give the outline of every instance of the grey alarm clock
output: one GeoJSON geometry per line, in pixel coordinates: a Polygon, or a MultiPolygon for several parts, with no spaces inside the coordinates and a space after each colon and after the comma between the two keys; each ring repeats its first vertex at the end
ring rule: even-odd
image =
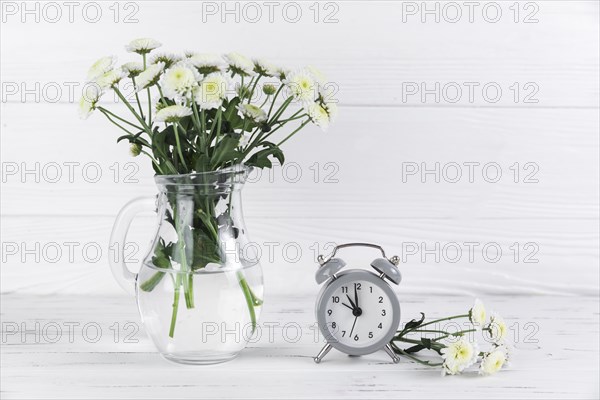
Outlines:
{"type": "Polygon", "coordinates": [[[399,362],[399,358],[393,351],[389,344],[400,324],[400,306],[396,294],[385,280],[387,279],[397,285],[401,280],[401,275],[397,267],[399,257],[386,258],[384,250],[380,246],[367,243],[347,243],[335,247],[333,253],[326,259],[322,256],[317,257],[320,265],[315,278],[318,284],[324,284],[318,296],[316,304],[316,315],[319,328],[327,343],[314,359],[317,364],[333,348],[352,356],[366,355],[382,349],[390,356],[395,363],[399,362]],[[341,259],[333,257],[339,249],[360,246],[375,248],[381,251],[383,258],[377,258],[371,262],[371,266],[376,272],[360,269],[350,269],[340,272],[347,264],[341,259]]]}

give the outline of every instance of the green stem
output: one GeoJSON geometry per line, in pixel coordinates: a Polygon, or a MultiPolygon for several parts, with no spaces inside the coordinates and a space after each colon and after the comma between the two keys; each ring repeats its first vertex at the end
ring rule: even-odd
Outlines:
{"type": "Polygon", "coordinates": [[[140,117],[120,91],[116,86],[113,86],[113,88],[118,97],[123,101],[130,111],[136,118],[140,123],[144,129],[149,135],[151,138],[152,136],[152,131],[150,128],[143,119],[140,118],[140,117]]]}
{"type": "Polygon", "coordinates": [[[181,148],[179,136],[179,134],[177,126],[179,124],[175,123],[173,124],[176,141],[177,148],[179,156],[184,167],[186,171],[188,170],[181,148]]]}
{"type": "MultiPolygon", "coordinates": [[[[205,133],[202,129],[200,122],[200,119],[196,103],[192,99],[191,104],[192,104],[193,116],[192,120],[197,131],[198,131],[198,135],[201,140],[203,140],[205,133]]],[[[200,147],[204,147],[202,143],[200,147]]]]}
{"type": "Polygon", "coordinates": [[[265,95],[267,96],[265,100],[260,106],[260,108],[263,108],[264,106],[268,101],[270,96],[269,95],[265,95]]]}
{"type": "Polygon", "coordinates": [[[139,129],[137,130],[143,131],[144,129],[134,124],[119,116],[107,109],[101,106],[99,106],[98,109],[104,112],[109,114],[113,117],[129,125],[134,128],[139,129]]]}
{"type": "Polygon", "coordinates": [[[176,222],[176,227],[178,238],[178,244],[180,255],[180,261],[181,267],[178,275],[182,275],[181,280],[183,284],[186,307],[189,309],[194,308],[193,293],[193,274],[187,263],[186,246],[183,229],[178,213],[175,214],[176,222]]]}
{"type": "Polygon", "coordinates": [[[125,132],[133,136],[135,136],[134,134],[122,126],[112,119],[110,115],[106,113],[101,109],[99,108],[100,111],[106,116],[108,120],[121,129],[125,132]]]}
{"type": "Polygon", "coordinates": [[[255,80],[252,88],[250,92],[249,91],[248,103],[250,103],[254,92],[256,88],[258,82],[262,76],[263,75],[259,73],[256,78],[256,80],[255,80]]]}
{"type": "MultiPolygon", "coordinates": [[[[147,91],[148,107],[148,125],[151,126],[152,126],[152,119],[151,112],[152,106],[150,89],[149,87],[145,90],[147,91]]],[[[146,54],[143,54],[143,63],[144,71],[146,68],[146,54]]]]}
{"type": "Polygon", "coordinates": [[[181,278],[181,274],[177,274],[174,286],[175,286],[174,291],[174,301],[172,307],[172,313],[170,327],[169,331],[169,335],[172,339],[174,336],[175,326],[177,318],[178,309],[180,294],[181,278]]]}
{"type": "Polygon", "coordinates": [[[467,317],[469,316],[469,314],[465,314],[463,315],[457,315],[449,317],[431,321],[420,325],[419,328],[443,321],[455,319],[467,317]]]}
{"type": "Polygon", "coordinates": [[[164,175],[164,173],[162,169],[158,163],[157,162],[152,155],[147,152],[143,150],[141,150],[141,154],[142,153],[146,155],[150,158],[152,162],[156,167],[158,169],[159,173],[164,175]]]}
{"type": "Polygon", "coordinates": [[[149,292],[153,290],[163,278],[165,274],[165,272],[156,272],[148,279],[139,286],[142,291],[149,292]]]}
{"type": "Polygon", "coordinates": [[[431,363],[428,361],[422,360],[412,355],[397,347],[394,348],[395,352],[414,361],[426,366],[435,367],[441,366],[444,364],[442,363],[431,363]]]}
{"type": "Polygon", "coordinates": [[[270,116],[276,100],[278,96],[282,90],[284,85],[280,85],[280,86],[274,96],[271,104],[267,115],[267,119],[269,119],[270,116]]]}
{"type": "Polygon", "coordinates": [[[287,108],[292,101],[292,97],[291,97],[287,99],[286,99],[280,108],[276,111],[274,115],[268,122],[269,125],[273,124],[283,113],[287,108]]]}
{"type": "Polygon", "coordinates": [[[237,275],[240,286],[245,297],[250,316],[251,320],[252,328],[252,334],[255,330],[257,321],[256,318],[256,314],[254,309],[255,305],[255,297],[250,288],[242,272],[238,270],[237,275]]]}
{"type": "Polygon", "coordinates": [[[276,145],[279,146],[280,146],[288,140],[299,131],[307,124],[311,121],[308,119],[303,123],[295,130],[283,140],[276,145]]]}
{"type": "Polygon", "coordinates": [[[142,119],[146,120],[145,119],[141,105],[141,104],[136,87],[135,77],[133,77],[131,78],[133,83],[135,96],[138,107],[138,109],[142,118],[142,119]]]}
{"type": "MultiPolygon", "coordinates": [[[[217,111],[216,115],[212,122],[209,134],[209,141],[208,145],[209,147],[212,143],[213,139],[213,132],[216,126],[218,121],[220,122],[221,114],[222,113],[222,109],[220,106],[217,110],[217,111]]],[[[220,131],[220,123],[219,124],[219,128],[215,133],[215,139],[217,139],[215,142],[215,146],[218,142],[218,138],[220,131]]]]}

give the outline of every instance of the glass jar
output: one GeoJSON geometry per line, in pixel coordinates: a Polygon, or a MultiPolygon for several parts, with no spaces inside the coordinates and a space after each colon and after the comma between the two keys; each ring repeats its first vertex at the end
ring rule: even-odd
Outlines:
{"type": "Polygon", "coordinates": [[[133,200],[121,210],[115,222],[111,237],[111,245],[120,250],[120,257],[111,260],[113,275],[125,289],[135,289],[139,311],[146,331],[159,351],[166,359],[180,363],[199,364],[217,363],[232,359],[244,348],[254,332],[262,308],[263,278],[255,246],[250,244],[242,212],[241,191],[251,168],[238,165],[214,172],[180,175],[159,175],[154,177],[159,191],[158,200],[145,198],[133,200]],[[136,214],[154,207],[158,215],[157,224],[151,246],[137,274],[130,273],[123,261],[127,231],[136,214]]]}

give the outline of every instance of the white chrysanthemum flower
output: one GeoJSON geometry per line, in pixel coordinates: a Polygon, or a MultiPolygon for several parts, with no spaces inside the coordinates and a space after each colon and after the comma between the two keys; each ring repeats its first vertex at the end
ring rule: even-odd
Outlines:
{"type": "Polygon", "coordinates": [[[98,60],[89,68],[87,76],[87,80],[90,81],[94,80],[99,77],[103,75],[107,72],[113,69],[113,67],[116,62],[116,57],[112,56],[106,56],[108,57],[103,57],[98,60]]]}
{"type": "Polygon", "coordinates": [[[254,64],[254,71],[259,74],[266,76],[273,77],[277,75],[278,70],[279,69],[269,62],[263,59],[255,59],[253,60],[254,64]]]}
{"type": "Polygon", "coordinates": [[[467,337],[463,337],[455,342],[446,342],[446,347],[441,350],[443,361],[443,374],[455,375],[461,372],[475,363],[478,355],[477,346],[468,341],[467,337]]]}
{"type": "Polygon", "coordinates": [[[143,70],[144,69],[142,63],[136,62],[128,62],[121,66],[121,69],[126,73],[128,77],[132,78],[135,77],[140,74],[143,70]]]}
{"type": "Polygon", "coordinates": [[[278,78],[282,81],[284,81],[291,72],[290,70],[284,67],[277,67],[274,76],[278,78]]]}
{"type": "Polygon", "coordinates": [[[499,344],[498,343],[494,343],[493,345],[494,349],[495,350],[503,352],[505,356],[505,365],[509,365],[511,360],[512,354],[512,349],[507,343],[503,343],[499,344]]]}
{"type": "Polygon", "coordinates": [[[143,71],[139,74],[136,80],[136,91],[140,91],[144,89],[157,83],[164,68],[164,63],[160,62],[159,63],[150,65],[143,71]]]}
{"type": "Polygon", "coordinates": [[[228,65],[230,70],[237,74],[244,76],[252,76],[255,74],[254,69],[254,65],[252,61],[248,58],[238,53],[229,53],[223,56],[228,65]]]}
{"type": "Polygon", "coordinates": [[[149,38],[141,38],[132,40],[129,44],[125,46],[126,51],[130,52],[134,52],[140,54],[146,54],[162,45],[161,43],[153,39],[149,38]]]}
{"type": "Polygon", "coordinates": [[[161,53],[152,56],[149,62],[149,64],[156,64],[160,62],[164,63],[165,64],[165,68],[168,68],[182,60],[182,57],[175,54],[161,53]]]}
{"type": "Polygon", "coordinates": [[[87,119],[96,108],[98,102],[103,93],[102,89],[98,85],[94,83],[89,85],[85,88],[81,98],[78,105],[79,115],[81,119],[87,119]]]}
{"type": "Polygon", "coordinates": [[[267,120],[267,115],[265,111],[259,107],[255,105],[249,104],[238,104],[237,108],[241,115],[249,118],[256,122],[263,122],[267,120]]]}
{"type": "Polygon", "coordinates": [[[219,55],[213,54],[192,54],[188,59],[191,64],[192,65],[197,68],[200,73],[206,75],[215,72],[219,72],[223,70],[225,65],[224,60],[219,55]]]}
{"type": "Polygon", "coordinates": [[[159,122],[177,122],[182,118],[188,116],[192,114],[192,110],[188,107],[180,105],[172,105],[161,108],[155,115],[155,120],[159,122]]]}
{"type": "Polygon", "coordinates": [[[113,70],[109,71],[104,74],[96,79],[95,81],[99,86],[102,89],[110,88],[117,84],[120,80],[124,78],[125,74],[124,70],[118,69],[113,70]]]}
{"type": "Polygon", "coordinates": [[[304,102],[313,102],[315,98],[315,82],[311,74],[306,70],[298,70],[288,74],[284,82],[290,90],[293,97],[296,100],[304,102]]]}
{"type": "Polygon", "coordinates": [[[323,131],[327,130],[331,121],[330,116],[328,112],[324,107],[317,103],[310,103],[305,106],[306,111],[311,121],[316,125],[320,127],[323,131]]]}
{"type": "Polygon", "coordinates": [[[198,86],[198,81],[201,79],[197,71],[192,67],[183,62],[180,62],[165,71],[160,80],[160,86],[162,89],[165,96],[178,102],[181,102],[191,97],[194,88],[198,86]]]}
{"type": "Polygon", "coordinates": [[[471,323],[477,326],[482,327],[486,320],[486,311],[484,306],[482,302],[478,299],[476,299],[474,305],[469,311],[469,319],[471,323]]]}
{"type": "Polygon", "coordinates": [[[508,330],[507,326],[503,318],[497,313],[493,313],[490,318],[490,322],[487,329],[490,329],[491,339],[496,343],[502,343],[507,336],[508,330]]]}
{"type": "Polygon", "coordinates": [[[307,66],[306,68],[309,73],[311,73],[315,81],[321,86],[325,85],[327,82],[326,76],[319,70],[313,66],[307,66]]]}
{"type": "Polygon", "coordinates": [[[506,356],[504,352],[500,350],[496,350],[485,354],[482,359],[480,365],[479,374],[484,375],[489,375],[493,374],[497,372],[502,368],[506,361],[506,356]]]}
{"type": "Polygon", "coordinates": [[[229,80],[223,73],[211,73],[204,78],[194,90],[194,101],[203,109],[213,109],[221,106],[224,98],[225,98],[229,89],[229,80]]]}

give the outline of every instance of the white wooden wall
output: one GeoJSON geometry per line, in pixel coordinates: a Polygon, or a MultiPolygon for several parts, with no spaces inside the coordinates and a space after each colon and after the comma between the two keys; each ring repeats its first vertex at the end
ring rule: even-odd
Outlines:
{"type": "MultiPolygon", "coordinates": [[[[207,3],[187,1],[139,1],[126,3],[98,2],[103,17],[95,24],[82,18],[83,2],[75,9],[72,24],[64,5],[60,21],[51,24],[55,11],[38,2],[40,21],[32,14],[23,14],[20,1],[2,10],[1,57],[2,92],[0,145],[2,162],[1,217],[2,254],[1,293],[118,293],[107,266],[108,240],[112,222],[121,205],[135,196],[155,194],[149,161],[129,158],[126,144],[114,145],[119,132],[99,115],[80,122],[75,107],[88,66],[100,56],[116,53],[122,62],[132,59],[122,48],[132,38],[149,35],[163,42],[165,51],[240,52],[290,66],[309,64],[319,67],[339,86],[340,116],[327,134],[311,127],[287,145],[287,180],[280,169],[245,188],[244,207],[251,236],[257,243],[278,242],[273,261],[262,256],[268,293],[289,293],[291,281],[296,293],[314,293],[314,242],[322,249],[327,242],[370,241],[382,244],[391,254],[411,250],[411,241],[429,249],[454,242],[464,247],[461,260],[451,264],[451,251],[436,262],[434,256],[404,255],[402,291],[409,293],[494,294],[560,293],[593,295],[598,293],[599,27],[598,1],[496,1],[503,14],[497,23],[485,21],[495,17],[495,10],[482,1],[468,22],[468,8],[458,1],[464,16],[456,23],[449,22],[455,15],[446,2],[437,3],[442,15],[438,23],[433,15],[409,14],[423,2],[365,1],[299,2],[303,15],[297,24],[283,19],[284,2],[275,10],[273,23],[268,22],[268,9],[259,1],[264,18],[258,23],[243,20],[256,15],[241,2],[239,24],[233,15],[207,15],[207,3]],[[430,174],[424,184],[418,175],[402,178],[403,165],[433,166],[437,162],[449,173],[438,184],[430,174]],[[504,174],[498,183],[485,182],[478,166],[472,183],[468,181],[466,162],[497,163],[504,174]],[[463,87],[462,97],[453,103],[454,92],[448,91],[436,102],[433,93],[425,98],[405,92],[422,84],[434,89],[437,81],[441,88],[463,87]],[[287,262],[281,254],[284,244],[298,242],[303,254],[298,262],[287,262]],[[504,253],[496,264],[483,258],[481,248],[487,243],[500,245],[504,253]],[[487,84],[502,88],[498,102],[485,98],[480,89],[487,84]],[[463,178],[455,184],[447,181],[455,176],[448,163],[463,165],[463,178]],[[469,261],[465,242],[478,242],[473,262],[469,261]],[[61,165],[62,178],[54,184],[55,163],[61,165]],[[465,81],[477,85],[471,102],[465,81]],[[102,249],[102,256],[94,261],[96,242],[102,249]],[[21,174],[25,168],[33,170],[39,162],[39,173],[21,174]],[[294,183],[296,165],[301,167],[302,177],[294,183]],[[534,249],[536,263],[523,262],[534,249]],[[103,177],[92,184],[98,164],[103,177]],[[523,181],[534,170],[537,183],[523,181]],[[514,164],[519,163],[520,175],[514,183],[514,164]],[[68,175],[70,162],[75,162],[72,183],[68,175]],[[516,260],[511,246],[516,242],[520,250],[516,260]],[[138,22],[124,23],[127,14],[138,22]],[[67,246],[75,246],[72,260],[67,246]],[[54,262],[57,247],[63,254],[54,262]],[[520,90],[515,103],[515,81],[520,90]]],[[[154,219],[147,217],[136,222],[130,239],[141,244],[136,258],[141,258],[154,219]]],[[[288,259],[296,257],[289,245],[288,259]]],[[[358,259],[369,260],[367,252],[358,259]]]]}

